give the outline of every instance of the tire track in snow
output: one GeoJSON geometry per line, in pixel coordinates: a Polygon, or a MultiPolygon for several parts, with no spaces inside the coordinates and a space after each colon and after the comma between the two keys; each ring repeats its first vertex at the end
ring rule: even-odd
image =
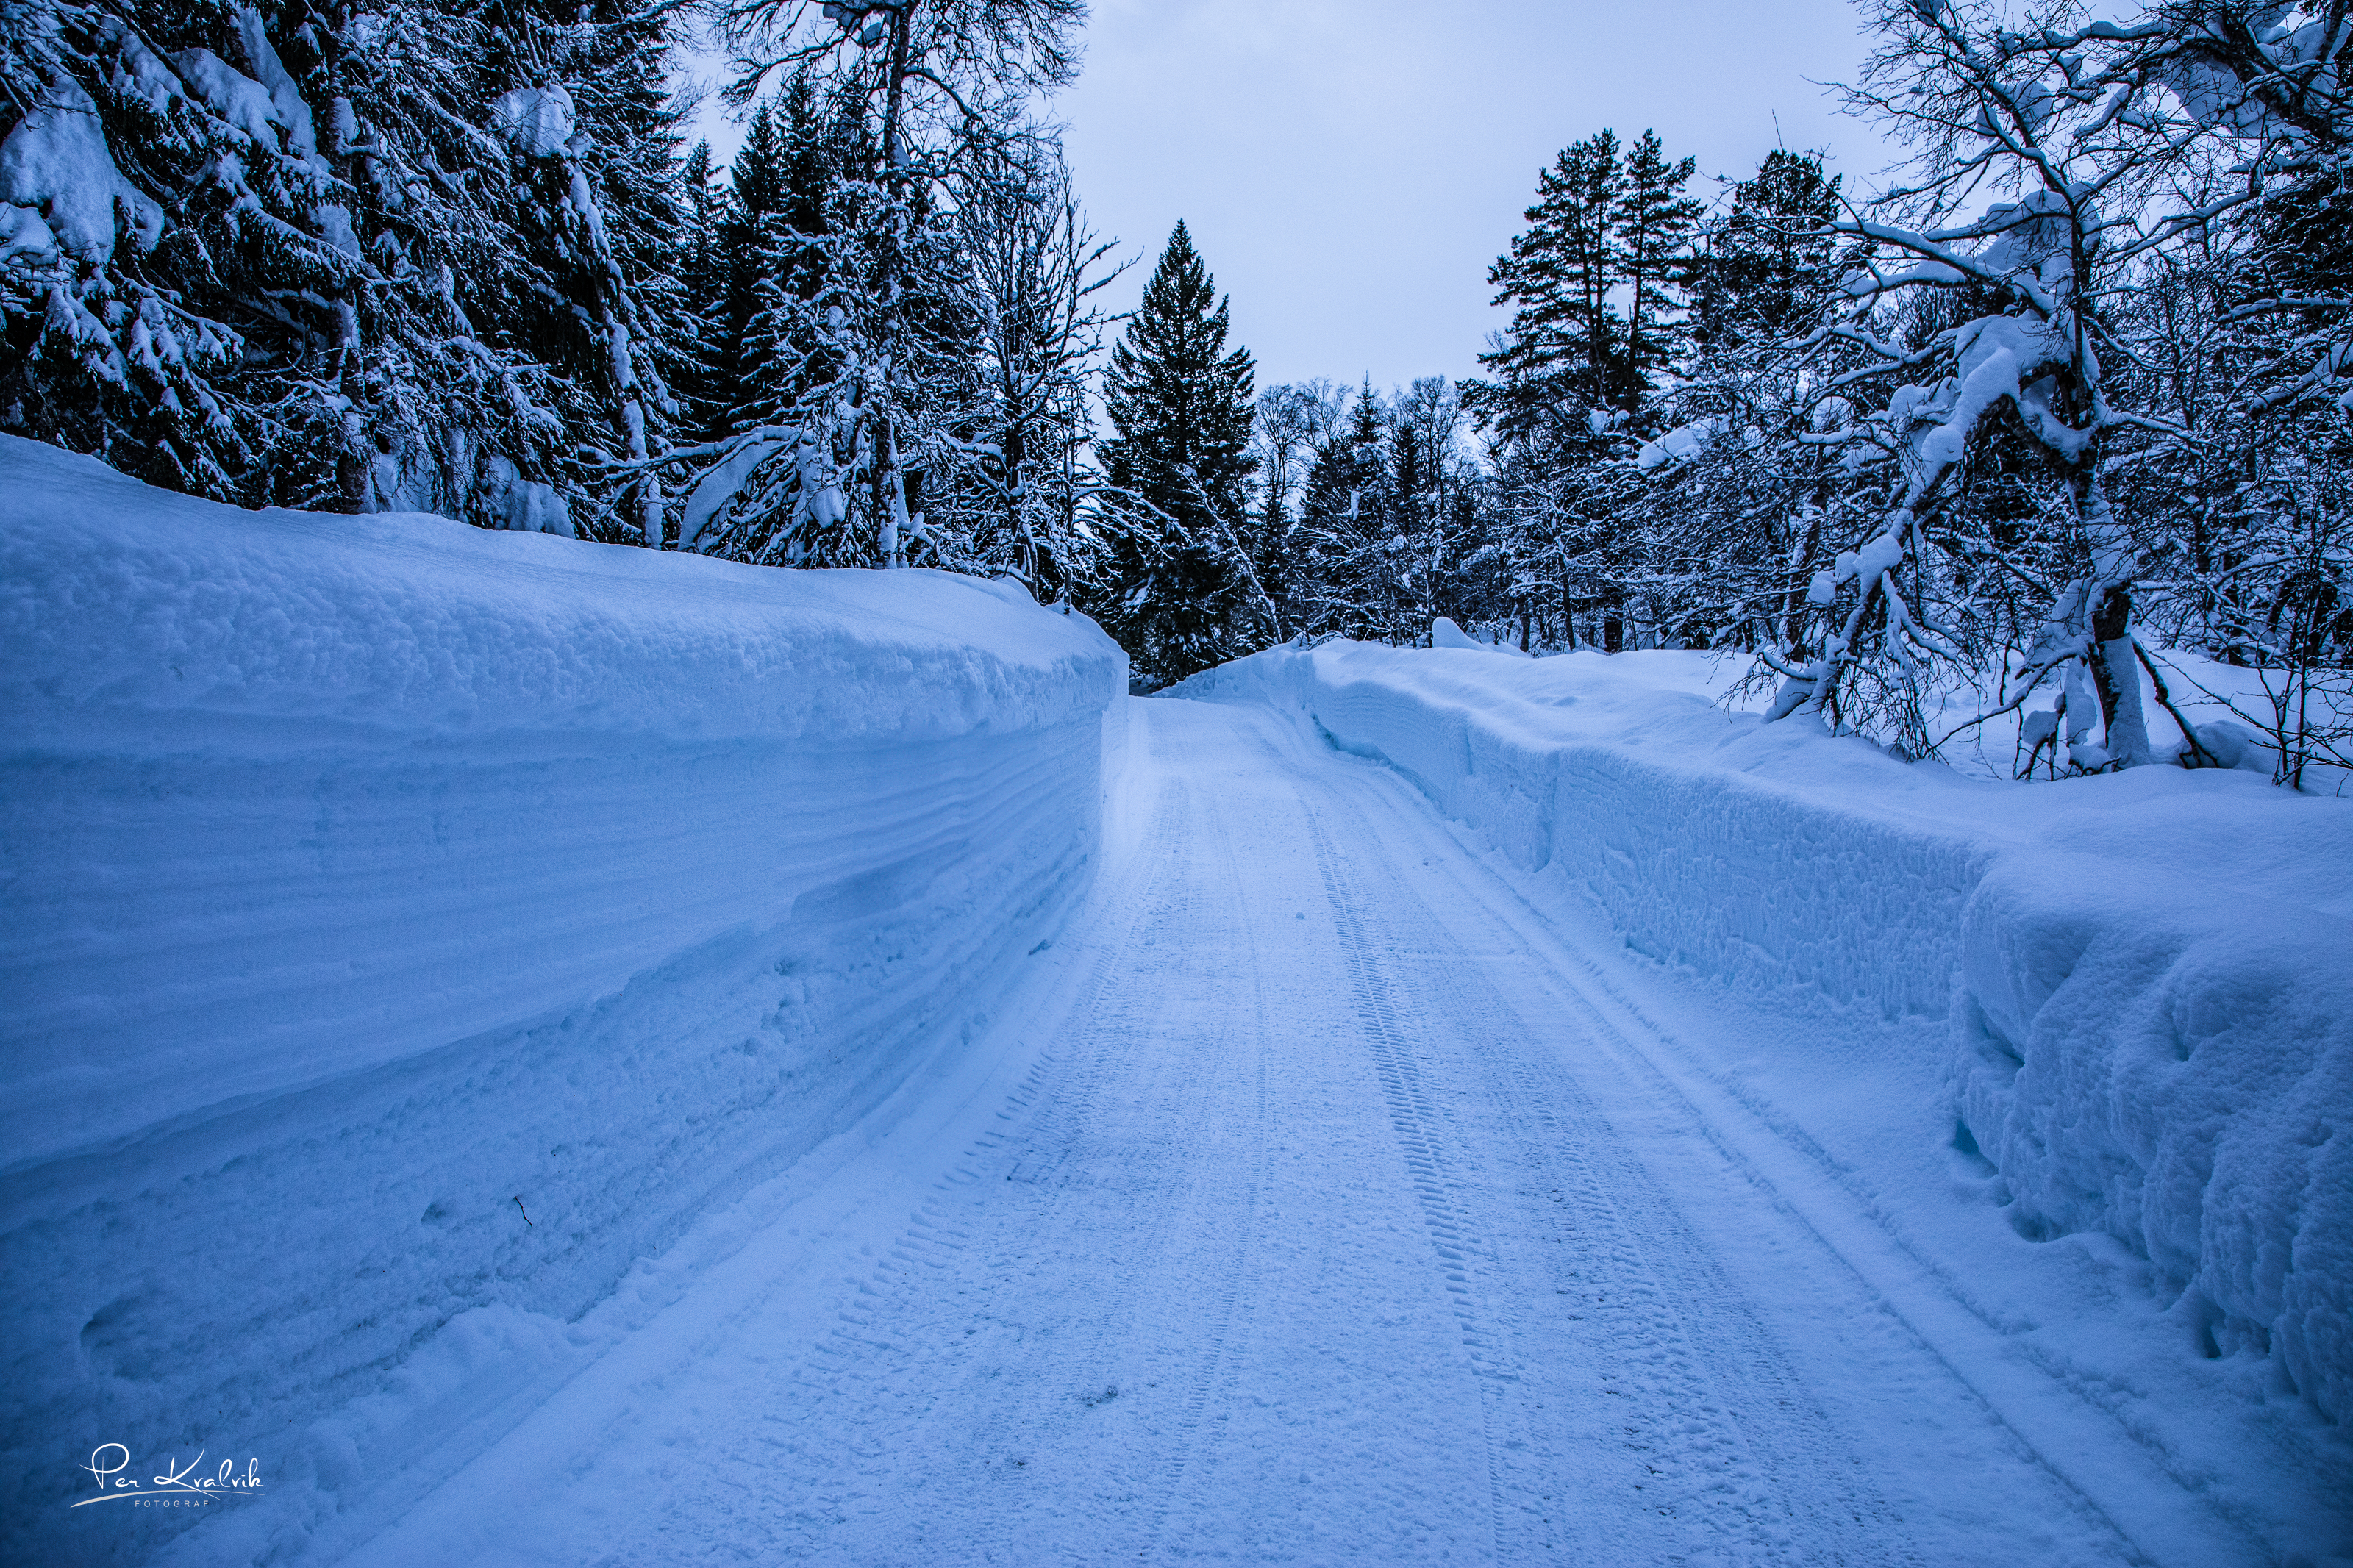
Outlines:
{"type": "MultiPolygon", "coordinates": [[[[2144,1431],[2100,1402],[2070,1369],[2046,1363],[1997,1323],[1958,1282],[1887,1226],[1873,1205],[1855,1196],[1836,1160],[1812,1138],[1725,1081],[1693,1082],[1673,1038],[1538,909],[1501,878],[1472,872],[1459,860],[1448,868],[1459,885],[1479,875],[1481,906],[1526,941],[1532,925],[1565,997],[1632,1079],[1680,1110],[1718,1154],[1790,1217],[2012,1443],[2137,1563],[2225,1565],[2269,1559],[2266,1550],[2234,1521],[2202,1508],[2192,1496],[2202,1478],[2173,1476],[2174,1457],[2151,1444],[2144,1431]],[[1786,1164],[1777,1174],[1733,1121],[1746,1114],[1776,1149],[1805,1166],[1806,1182],[1793,1184],[1786,1164]],[[2138,1482],[2138,1469],[2115,1451],[2124,1437],[2185,1489],[2168,1498],[2138,1482]],[[2014,1355],[2031,1364],[2037,1387],[2004,1372],[2004,1362],[2014,1355]],[[1837,1238],[1859,1229],[1873,1240],[1862,1249],[1837,1238]],[[1723,1096],[1713,1114],[1702,1102],[1707,1088],[1723,1096]],[[2054,1404],[2074,1408],[2053,1426],[2054,1404]]],[[[1430,829],[1468,850],[1432,817],[1430,829]]]]}
{"type": "MultiPolygon", "coordinates": [[[[1613,982],[1602,966],[1514,886],[1483,867],[1478,847],[1463,841],[1408,781],[1378,763],[1345,763],[1333,762],[1373,784],[1392,834],[1428,847],[1464,908],[1472,910],[1506,942],[1533,950],[1552,992],[1578,1017],[1587,1034],[1658,1105],[1669,1108],[1820,1247],[1985,1416],[2005,1432],[2017,1453],[2042,1472],[2129,1561],[2164,1563],[2234,1564],[2261,1559],[2263,1549],[2232,1524],[2197,1507],[2188,1495],[2162,1500],[2128,1479],[2135,1468],[2120,1460],[2112,1436],[2070,1418],[2052,1430],[2040,1421],[2055,1395],[2109,1424],[2116,1417],[2044,1365],[2034,1368],[2049,1387],[2029,1389],[2001,1369],[2012,1344],[1953,1281],[1926,1261],[1850,1193],[1829,1153],[1797,1129],[1781,1127],[1728,1085],[1708,1083],[1723,1096],[1712,1113],[1701,1101],[1714,1097],[1666,1064],[1682,1062],[1672,1037],[1613,982]],[[1793,1189],[1786,1165],[1777,1178],[1735,1123],[1746,1114],[1760,1123],[1769,1144],[1807,1165],[1810,1181],[1793,1189]],[[1953,1314],[1966,1314],[1969,1328],[1992,1337],[1961,1359],[1953,1351],[1953,1314]],[[1877,1238],[1859,1254],[1833,1238],[1860,1227],[1877,1238]],[[2153,1508],[2164,1522],[2123,1522],[2153,1508]],[[1943,1299],[1952,1311],[1928,1308],[1920,1292],[1943,1299]],[[1889,1263],[1908,1279],[1902,1286],[1889,1277],[1889,1263]],[[2058,1442],[2070,1445],[2063,1459],[2052,1451],[2058,1442]]],[[[1629,1175],[1651,1191],[1658,1213],[1673,1213],[1638,1161],[1628,1161],[1629,1175]]],[[[1785,1362],[1763,1387],[1798,1387],[1785,1362]]],[[[2123,1424],[2121,1432],[2140,1446],[2141,1436],[2123,1424]]],[[[1694,1237],[1688,1257],[1706,1260],[1694,1237]]],[[[1746,1381],[1743,1373],[1726,1369],[1727,1381],[1746,1381]]]]}
{"type": "Polygon", "coordinates": [[[1361,901],[1335,851],[1320,816],[1310,806],[1306,821],[1330,910],[1336,926],[1360,1031],[1370,1054],[1409,1180],[1412,1185],[1464,1351],[1481,1381],[1482,1422],[1489,1484],[1490,1544],[1500,1553],[1504,1534],[1495,1456],[1499,1398],[1491,1391],[1493,1384],[1518,1382],[1516,1365],[1498,1354],[1482,1330],[1482,1302],[1472,1277],[1477,1261],[1493,1260],[1472,1217],[1453,1197],[1461,1186],[1449,1147],[1453,1142],[1422,1081],[1417,1059],[1382,968],[1369,950],[1361,901]]]}
{"type": "Polygon", "coordinates": [[[786,1507],[782,1547],[793,1556],[821,1555],[826,1538],[853,1522],[849,1504],[883,1492],[894,1455],[921,1454],[926,1447],[917,1430],[931,1401],[907,1385],[926,1374],[924,1358],[970,1359],[956,1339],[978,1337],[976,1325],[954,1337],[923,1312],[950,1313],[968,1295],[987,1296],[995,1259],[980,1255],[1003,1229],[1008,1186],[1024,1191],[1026,1210],[1051,1201],[1054,1176],[1139,1029],[1137,1014],[1151,987],[1134,985],[1141,953],[1171,963],[1178,954],[1167,937],[1191,928],[1196,893],[1189,786],[1180,776],[1164,782],[1126,886],[1103,900],[1108,910],[1132,903],[1134,910],[1117,937],[1103,944],[1062,1016],[1083,1026],[1064,1029],[995,1113],[1000,1126],[979,1135],[918,1206],[892,1247],[865,1274],[845,1280],[850,1292],[830,1333],[794,1369],[794,1396],[765,1417],[762,1441],[795,1462],[802,1500],[786,1507]],[[870,1482],[864,1492],[842,1489],[839,1457],[822,1438],[828,1433],[861,1433],[851,1471],[870,1482]],[[1125,983],[1117,1005],[1111,1003],[1114,983],[1125,983]]]}
{"type": "MultiPolygon", "coordinates": [[[[1618,1436],[1641,1462],[1646,1510],[1692,1529],[1694,1559],[1827,1563],[1914,1561],[1898,1527],[1757,1318],[1555,1053],[1529,1049],[1530,1028],[1486,977],[1493,963],[1516,959],[1508,931],[1482,931],[1475,949],[1441,923],[1388,853],[1366,858],[1377,895],[1368,899],[1320,821],[1314,827],[1318,859],[1342,921],[1359,997],[1370,996],[1366,1026],[1387,1079],[1412,1074],[1412,1089],[1391,1101],[1409,1165],[1432,1140],[1431,1097],[1462,1099],[1492,1108],[1504,1142],[1522,1236],[1546,1236],[1543,1289],[1584,1307],[1563,1321],[1521,1326],[1506,1304],[1537,1299],[1528,1288],[1482,1292],[1488,1334],[1465,1333],[1486,1379],[1499,1550],[1509,1555],[1558,1552],[1566,1527],[1559,1474],[1544,1471],[1560,1447],[1515,1416],[1534,1400],[1498,1397],[1496,1378],[1520,1384],[1535,1335],[1602,1330],[1622,1363],[1649,1368],[1641,1399],[1630,1397],[1623,1370],[1604,1390],[1628,1405],[1618,1436]],[[1378,908],[1388,959],[1411,971],[1428,1038],[1430,1069],[1457,1068],[1460,1087],[1403,1056],[1406,1035],[1360,910],[1378,908]],[[1655,1260],[1683,1258],[1680,1280],[1662,1276],[1655,1260]],[[1498,1337],[1523,1342],[1515,1366],[1498,1337]]],[[[1508,1262],[1482,1246],[1477,1255],[1500,1279],[1508,1262]]],[[[1388,804],[1359,795],[1365,827],[1388,804]]],[[[1456,1260],[1444,1237],[1433,1221],[1441,1263],[1456,1260]]],[[[1450,1289],[1468,1290],[1469,1279],[1450,1270],[1450,1289]]]]}
{"type": "Polygon", "coordinates": [[[1662,1517],[1691,1516],[1696,1554],[1722,1552],[1733,1559],[1812,1564],[1915,1562],[1901,1528],[1857,1470],[1855,1458],[1790,1372],[1777,1344],[1659,1186],[1572,1078],[1517,1043],[1530,1037],[1507,1003],[1470,972],[1440,972],[1434,982],[1499,1022],[1493,1049],[1471,1052],[1490,1096],[1516,1136],[1520,1205],[1528,1231],[1554,1238],[1540,1253],[1552,1293],[1584,1309],[1571,1316],[1588,1324],[1630,1363],[1604,1389],[1614,1398],[1640,1380],[1650,1396],[1629,1400],[1620,1439],[1651,1479],[1635,1483],[1662,1517]]]}
{"type": "MultiPolygon", "coordinates": [[[[1145,1553],[1165,1537],[1169,1515],[1189,1479],[1205,1467],[1194,1463],[1201,1440],[1201,1427],[1212,1393],[1231,1371],[1227,1363],[1229,1341],[1241,1306],[1266,1185],[1269,1104],[1264,988],[1259,945],[1239,876],[1232,876],[1231,916],[1246,957],[1250,989],[1250,1039],[1255,1106],[1250,1140],[1249,1173],[1243,1186],[1243,1202],[1207,1340],[1197,1355],[1197,1370],[1185,1403],[1174,1451],[1166,1467],[1166,1478],[1143,1549],[1145,1553]]],[[[1240,867],[1224,813],[1214,800],[1207,808],[1217,835],[1220,868],[1231,873],[1240,867]]],[[[1212,1074],[1223,1068],[1226,1041],[1221,1031],[1219,1052],[1212,1064],[1212,1074]]],[[[1202,1096],[1203,1122],[1213,1101],[1214,1079],[1202,1096]]],[[[1189,1146],[1204,1147],[1206,1127],[1198,1123],[1189,1146]]]]}
{"type": "MultiPolygon", "coordinates": [[[[1040,1406],[1060,1399],[1092,1408],[1123,1394],[1107,1373],[1106,1344],[1176,1230],[1186,1230],[1176,1270],[1213,1277],[1204,1335],[1183,1347],[1184,1391],[1150,1489],[1156,1497],[1137,1549],[1148,1554],[1173,1518],[1200,1517],[1220,1431],[1210,1415],[1229,1386],[1229,1342],[1251,1298],[1247,1271],[1264,1175],[1268,1103],[1261,978],[1224,816],[1180,774],[1165,785],[1138,860],[1142,889],[1124,937],[1106,945],[1063,1016],[1057,1044],[997,1111],[1001,1126],[981,1135],[912,1218],[906,1233],[856,1286],[830,1345],[833,1371],[792,1424],[862,1433],[862,1469],[878,1493],[892,1485],[893,1455],[923,1447],[923,1418],[934,1403],[957,1395],[909,1388],[915,1379],[961,1378],[966,1392],[1010,1381],[993,1394],[1013,1419],[980,1435],[990,1452],[949,1483],[969,1489],[1020,1478],[1036,1454],[1022,1452],[1040,1406]],[[1198,1051],[1182,1129],[1165,1142],[1176,1156],[1172,1167],[1151,1151],[1100,1145],[1100,1124],[1120,1120],[1108,1098],[1166,1026],[1154,1010],[1184,991],[1228,1002],[1198,1051]],[[1040,1261],[1029,1244],[1064,1242],[1095,1199],[1113,1205],[1125,1267],[1076,1307],[1081,1323],[1060,1322],[1024,1289],[1040,1261]],[[1249,1007],[1234,984],[1205,985],[1203,932],[1218,930],[1214,906],[1246,962],[1249,1007]],[[1073,1354],[1036,1336],[1075,1327],[1086,1343],[1073,1354]],[[1237,1205],[1223,1181],[1198,1178],[1235,1167],[1248,1171],[1237,1205]],[[1219,1112],[1240,1090],[1253,1108],[1240,1127],[1219,1112]],[[938,1325],[960,1310],[982,1323],[952,1335],[938,1325]],[[1079,1175],[1072,1159],[1082,1152],[1094,1176],[1079,1175]],[[1236,1061],[1237,1037],[1247,1033],[1248,1059],[1236,1061]],[[1039,1383],[1056,1385],[1047,1400],[1033,1397],[1039,1383]],[[1202,1270],[1204,1242],[1218,1261],[1202,1270]]],[[[1038,1547],[1020,1539],[1018,1506],[985,1533],[961,1540],[950,1553],[959,1561],[1021,1562],[1038,1547]]],[[[799,1546],[817,1554],[859,1531],[860,1521],[839,1507],[809,1516],[799,1546]]],[[[902,1544],[921,1531],[876,1519],[882,1536],[902,1544]]],[[[839,1464],[819,1460],[812,1487],[839,1483],[839,1464]]]]}

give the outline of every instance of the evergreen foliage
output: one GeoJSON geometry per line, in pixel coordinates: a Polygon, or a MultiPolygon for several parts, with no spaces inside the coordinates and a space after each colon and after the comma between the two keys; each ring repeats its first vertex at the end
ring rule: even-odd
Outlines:
{"type": "Polygon", "coordinates": [[[1246,545],[1255,366],[1246,348],[1227,349],[1230,314],[1182,221],[1176,226],[1105,374],[1103,400],[1113,433],[1100,449],[1105,476],[1127,503],[1104,509],[1109,560],[1099,601],[1103,620],[1140,668],[1163,679],[1174,680],[1279,639],[1282,631],[1246,545]]]}
{"type": "Polygon", "coordinates": [[[601,482],[611,453],[641,454],[659,439],[670,403],[661,373],[672,287],[660,253],[676,224],[665,16],[610,5],[317,13],[230,5],[89,6],[39,2],[10,8],[7,89],[16,118],[0,154],[9,243],[0,274],[8,355],[0,374],[0,423],[105,458],[155,482],[218,499],[342,509],[423,508],[490,524],[641,537],[660,500],[646,484],[601,482]]]}
{"type": "Polygon", "coordinates": [[[680,432],[693,439],[707,439],[715,424],[715,409],[727,396],[721,338],[725,275],[721,229],[727,212],[727,192],[718,185],[709,141],[699,140],[681,169],[680,228],[676,266],[679,287],[678,337],[670,382],[678,405],[680,432]]]}
{"type": "Polygon", "coordinates": [[[1678,361],[1691,333],[1683,313],[1696,262],[1691,247],[1703,205],[1682,194],[1696,170],[1693,158],[1670,162],[1655,132],[1648,131],[1627,151],[1609,129],[1567,148],[1539,176],[1539,200],[1525,213],[1529,226],[1489,271],[1498,303],[1514,310],[1512,326],[1480,360],[1499,380],[1472,388],[1472,400],[1513,437],[1525,436],[1570,411],[1579,417],[1592,407],[1636,412],[1651,394],[1655,377],[1678,361]]]}
{"type": "Polygon", "coordinates": [[[1091,568],[1092,542],[1078,514],[1095,480],[1084,458],[1088,411],[1079,387],[1101,327],[1091,304],[1105,250],[1086,233],[1052,133],[1029,120],[1029,100],[1071,78],[1078,0],[919,0],[818,6],[748,0],[720,9],[741,70],[729,96],[752,104],[772,76],[783,81],[776,98],[758,104],[717,229],[720,279],[699,440],[662,460],[692,479],[679,520],[681,546],[744,560],[810,566],[924,564],[1013,574],[1048,598],[1064,593],[1091,568]]]}
{"type": "Polygon", "coordinates": [[[1622,348],[1615,357],[1609,400],[1612,407],[1637,409],[1650,389],[1653,376],[1679,361],[1687,335],[1680,290],[1688,284],[1694,261],[1690,250],[1695,224],[1704,210],[1702,204],[1681,195],[1696,170],[1691,156],[1670,163],[1654,131],[1646,130],[1630,151],[1625,165],[1624,186],[1612,216],[1620,271],[1628,298],[1622,348]]]}
{"type": "Polygon", "coordinates": [[[1532,428],[1550,409],[1599,405],[1622,381],[1619,369],[1620,325],[1611,296],[1621,269],[1618,216],[1625,196],[1624,173],[1615,132],[1607,129],[1562,151],[1552,166],[1539,173],[1539,200],[1525,213],[1528,226],[1491,269],[1488,280],[1499,289],[1493,303],[1514,307],[1511,329],[1480,362],[1501,378],[1491,407],[1504,429],[1516,433],[1532,428]]]}

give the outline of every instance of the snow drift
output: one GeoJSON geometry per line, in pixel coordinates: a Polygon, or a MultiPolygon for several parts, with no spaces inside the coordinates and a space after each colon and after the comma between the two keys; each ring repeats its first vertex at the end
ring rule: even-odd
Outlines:
{"type": "Polygon", "coordinates": [[[1660,679],[1678,654],[1528,659],[1471,648],[1398,649],[1346,643],[1262,654],[1194,678],[1179,695],[1269,703],[1310,721],[1334,746],[1388,763],[1525,871],[1552,868],[1597,904],[1634,949],[1746,988],[1809,984],[1839,1003],[1951,1021],[1954,1144],[1998,1169],[2013,1226],[2031,1238],[2103,1230],[2140,1252],[2198,1321],[2206,1353],[2269,1353],[2327,1415],[2353,1410],[2353,805],[2287,795],[2250,774],[2155,768],[2037,786],[1967,779],[1936,764],[1905,765],[1866,742],[1727,713],[1660,679]]]}
{"type": "Polygon", "coordinates": [[[465,527],[431,517],[248,513],[152,491],[88,460],[0,437],[0,716],[5,716],[0,1209],[10,1556],[140,1556],[187,1516],[89,1528],[65,1506],[95,1445],[121,1442],[139,1460],[254,1450],[331,1489],[367,1456],[304,1430],[435,1341],[476,1394],[696,1221],[843,1127],[965,1022],[1085,884],[1099,843],[1106,710],[1124,692],[1125,658],[1088,621],[1039,608],[1021,589],[934,573],[792,573],[465,527]]]}

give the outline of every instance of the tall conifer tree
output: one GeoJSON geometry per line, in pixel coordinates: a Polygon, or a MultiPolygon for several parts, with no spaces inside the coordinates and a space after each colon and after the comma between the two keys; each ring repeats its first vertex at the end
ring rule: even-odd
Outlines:
{"type": "Polygon", "coordinates": [[[1520,434],[1552,408],[1599,403],[1617,382],[1623,328],[1610,297],[1619,281],[1620,257],[1616,217],[1625,197],[1625,174],[1615,132],[1607,129],[1562,151],[1552,166],[1539,173],[1539,201],[1525,211],[1529,226],[1489,271],[1497,303],[1514,306],[1512,329],[1481,362],[1502,376],[1496,413],[1506,434],[1520,434]]]}
{"type": "Polygon", "coordinates": [[[1255,365],[1246,348],[1228,349],[1229,301],[1216,294],[1213,280],[1181,220],[1173,232],[1128,330],[1114,350],[1105,379],[1105,407],[1115,435],[1101,450],[1107,478],[1133,499],[1115,531],[1107,623],[1143,669],[1172,680],[1266,645],[1281,634],[1244,545],[1255,365]]]}
{"type": "Polygon", "coordinates": [[[1691,278],[1693,240],[1703,205],[1682,195],[1696,169],[1693,157],[1669,163],[1655,131],[1647,130],[1630,151],[1625,163],[1625,189],[1612,215],[1619,259],[1629,298],[1623,346],[1616,360],[1612,405],[1630,412],[1638,409],[1649,395],[1652,374],[1672,364],[1690,334],[1680,316],[1680,300],[1668,290],[1687,285],[1691,278]]]}
{"type": "Polygon", "coordinates": [[[727,213],[727,194],[716,184],[709,142],[698,140],[680,174],[682,224],[676,268],[680,287],[678,363],[670,379],[681,404],[681,423],[693,440],[710,439],[714,433],[714,401],[723,368],[719,343],[727,269],[720,233],[727,213]]]}

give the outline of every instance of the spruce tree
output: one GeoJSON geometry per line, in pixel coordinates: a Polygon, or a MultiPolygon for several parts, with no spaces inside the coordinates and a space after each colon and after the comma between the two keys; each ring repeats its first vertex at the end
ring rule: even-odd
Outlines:
{"type": "Polygon", "coordinates": [[[833,379],[839,356],[821,317],[827,296],[849,280],[839,276],[842,248],[834,231],[844,215],[838,184],[857,156],[843,128],[830,122],[807,76],[793,78],[781,96],[764,146],[748,148],[736,174],[743,213],[729,262],[732,309],[743,310],[729,353],[738,380],[731,423],[734,429],[794,422],[816,390],[833,379]]]}
{"type": "Polygon", "coordinates": [[[707,440],[723,437],[738,428],[745,407],[754,399],[746,384],[745,346],[761,309],[760,284],[776,251],[784,205],[784,144],[770,104],[756,107],[730,171],[729,189],[721,201],[715,223],[714,298],[711,304],[711,343],[703,435],[707,440]]]}
{"type": "Polygon", "coordinates": [[[1104,403],[1114,434],[1101,451],[1108,480],[1137,503],[1124,509],[1112,550],[1113,600],[1107,623],[1143,670],[1170,681],[1266,645],[1279,634],[1244,545],[1254,386],[1254,363],[1246,348],[1227,349],[1229,311],[1181,220],[1176,227],[1105,374],[1104,403]]]}
{"type": "Polygon", "coordinates": [[[880,152],[857,96],[803,70],[758,114],[735,173],[736,195],[723,241],[730,280],[722,342],[731,395],[724,429],[730,454],[701,480],[681,521],[682,538],[701,552],[755,562],[808,566],[959,565],[966,516],[943,533],[931,527],[936,470],[972,463],[969,433],[980,347],[955,221],[923,186],[895,197],[876,175],[880,152]]]}
{"type": "Polygon", "coordinates": [[[1695,336],[1704,353],[1722,353],[1743,343],[1765,347],[1811,328],[1832,280],[1833,242],[1826,231],[1840,214],[1841,176],[1826,176],[1820,157],[1777,150],[1766,156],[1754,176],[1736,184],[1730,210],[1709,228],[1704,255],[1695,259],[1693,279],[1695,336]]]}
{"type": "Polygon", "coordinates": [[[1309,476],[1299,533],[1303,542],[1305,590],[1297,595],[1307,603],[1304,631],[1379,640],[1393,637],[1401,627],[1398,585],[1389,542],[1398,532],[1390,427],[1387,409],[1367,381],[1354,399],[1346,426],[1319,450],[1309,476]]]}
{"type": "Polygon", "coordinates": [[[667,58],[669,15],[603,4],[425,5],[384,11],[125,0],[118,5],[33,5],[1,19],[0,82],[19,115],[0,154],[0,220],[15,237],[0,261],[0,423],[110,459],[156,483],[227,500],[344,510],[426,509],[480,522],[656,540],[661,497],[643,473],[671,405],[659,367],[673,336],[665,246],[677,227],[667,58]]]}
{"type": "Polygon", "coordinates": [[[667,428],[672,400],[659,364],[675,334],[676,283],[671,268],[677,230],[675,111],[667,81],[667,17],[612,0],[499,0],[482,15],[473,65],[490,122],[512,150],[510,232],[518,239],[493,331],[519,354],[552,370],[568,439],[549,453],[550,477],[565,487],[590,534],[662,544],[665,503],[659,479],[647,464],[667,428]],[[595,464],[616,455],[628,476],[612,494],[594,482],[595,464]]]}
{"type": "Polygon", "coordinates": [[[775,101],[756,108],[732,171],[732,187],[716,230],[720,297],[714,306],[712,438],[783,419],[825,372],[807,359],[822,352],[801,309],[823,291],[830,269],[827,240],[838,184],[857,158],[853,132],[828,112],[810,77],[805,72],[791,79],[775,101]]]}
{"type": "Polygon", "coordinates": [[[696,442],[724,432],[716,426],[714,405],[725,367],[719,342],[726,271],[721,231],[727,210],[727,195],[714,184],[713,163],[707,140],[701,140],[691,152],[681,174],[681,231],[679,242],[679,363],[670,379],[680,401],[681,427],[696,442]]]}
{"type": "MultiPolygon", "coordinates": [[[[233,387],[245,363],[304,364],[331,390],[352,322],[336,307],[354,264],[313,215],[343,212],[311,115],[262,28],[219,6],[201,5],[167,17],[140,6],[133,24],[97,5],[37,5],[11,8],[0,19],[0,79],[11,121],[0,155],[0,428],[99,457],[153,484],[225,500],[269,495],[262,475],[272,441],[265,421],[233,387]],[[273,321],[256,321],[241,302],[269,294],[280,300],[273,321]]],[[[318,401],[298,389],[284,402],[292,418],[318,401]]],[[[344,445],[337,429],[323,442],[331,455],[344,445]]]]}

